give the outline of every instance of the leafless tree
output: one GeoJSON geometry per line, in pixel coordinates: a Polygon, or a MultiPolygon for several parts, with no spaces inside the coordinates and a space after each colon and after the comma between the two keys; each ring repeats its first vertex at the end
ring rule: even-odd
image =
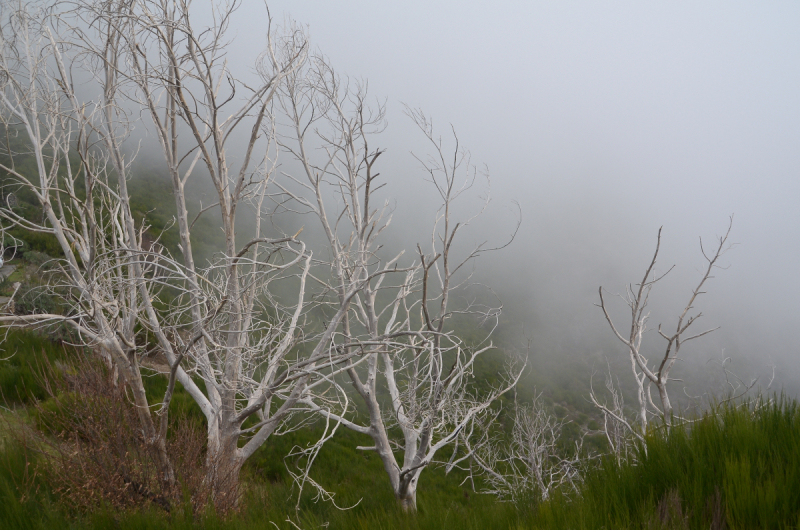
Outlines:
{"type": "Polygon", "coordinates": [[[624,403],[624,398],[619,388],[619,384],[615,384],[609,364],[605,382],[606,391],[609,399],[603,400],[595,393],[593,384],[594,372],[590,381],[590,398],[595,406],[603,413],[603,426],[602,431],[609,445],[610,452],[614,457],[618,465],[627,462],[636,457],[636,442],[644,442],[644,436],[631,426],[624,403]]]}
{"type": "Polygon", "coordinates": [[[166,283],[182,290],[164,317],[152,312],[144,324],[156,338],[171,367],[167,403],[176,379],[188,390],[208,418],[208,479],[219,483],[234,482],[242,463],[295,412],[300,399],[306,398],[316,384],[325,384],[343,355],[330,347],[331,337],[345,314],[348,302],[363,285],[356,280],[343,295],[343,307],[315,333],[301,328],[307,311],[306,285],[312,265],[312,253],[295,236],[267,237],[265,233],[277,156],[275,125],[272,115],[273,99],[287,79],[293,77],[306,59],[308,44],[303,32],[292,26],[277,34],[266,12],[266,49],[257,62],[258,84],[238,80],[225,62],[226,34],[237,2],[212,5],[213,22],[208,28],[195,28],[189,3],[180,0],[131,3],[105,12],[106,3],[91,3],[95,19],[120,29],[126,52],[128,78],[135,88],[129,97],[148,113],[172,178],[183,263],[163,268],[166,283]],[[192,249],[192,228],[198,216],[217,211],[224,236],[224,251],[208,266],[200,266],[192,249]],[[198,162],[208,172],[218,199],[192,219],[187,208],[186,189],[199,179],[195,169],[198,162]],[[239,243],[236,237],[237,215],[248,210],[256,231],[252,239],[239,243]],[[294,286],[295,295],[276,295],[288,283],[294,286]],[[231,141],[244,153],[238,160],[230,153],[231,141]],[[196,374],[205,384],[204,392],[190,377],[196,374]],[[188,132],[189,141],[180,139],[179,130],[188,132]],[[295,347],[301,334],[304,348],[295,347]],[[316,377],[327,368],[327,377],[316,377]],[[243,426],[253,416],[252,425],[243,426]]]}
{"type": "Polygon", "coordinates": [[[563,427],[569,422],[564,419],[559,419],[546,409],[539,393],[530,404],[516,406],[510,435],[498,432],[495,425],[500,410],[488,411],[479,417],[461,439],[465,448],[459,457],[448,463],[448,470],[458,467],[468,471],[468,479],[475,483],[476,479],[483,484],[479,491],[495,495],[501,500],[517,503],[547,501],[556,490],[577,492],[582,479],[582,469],[588,460],[583,453],[581,436],[572,450],[567,449],[562,436],[563,427]]]}
{"type": "Polygon", "coordinates": [[[367,417],[364,423],[321,407],[311,394],[303,401],[307,406],[357,432],[370,436],[375,445],[359,449],[377,451],[401,507],[415,511],[418,478],[442,448],[453,442],[462,428],[517,382],[521,371],[512,369],[500,385],[479,396],[469,382],[477,358],[493,348],[489,339],[500,309],[452,308],[451,296],[470,277],[466,269],[473,260],[488,249],[482,244],[456,258],[456,235],[475,218],[459,223],[454,221],[455,200],[470,189],[477,175],[466,154],[457,147],[448,155],[424,114],[409,110],[409,114],[433,147],[434,157],[423,162],[430,181],[441,202],[427,251],[417,246],[418,261],[402,264],[402,252],[384,257],[380,237],[390,220],[387,203],[376,206],[376,191],[383,186],[376,164],[383,151],[371,144],[373,136],[384,128],[384,108],[369,109],[365,86],[342,80],[321,56],[310,60],[306,70],[290,77],[283,103],[293,134],[281,142],[303,167],[304,175],[281,189],[297,210],[315,216],[324,232],[329,274],[315,278],[328,296],[331,314],[343,315],[341,326],[333,338],[337,348],[349,358],[346,366],[349,383],[366,408],[367,417]],[[451,324],[456,318],[487,330],[485,338],[473,345],[463,340],[451,324]],[[394,452],[402,452],[402,463],[394,452]]]}
{"type": "MultiPolygon", "coordinates": [[[[607,310],[602,287],[599,288],[600,307],[615,336],[626,346],[630,359],[632,373],[636,382],[638,405],[636,421],[639,425],[636,429],[639,436],[647,432],[648,423],[651,417],[661,418],[666,425],[670,425],[674,415],[668,392],[671,370],[679,358],[680,350],[685,343],[711,333],[715,328],[693,334],[688,330],[703,314],[691,314],[695,303],[700,295],[704,294],[703,288],[716,268],[721,257],[730,247],[728,240],[732,224],[732,216],[725,234],[717,239],[713,253],[707,253],[701,238],[700,245],[706,264],[701,280],[692,291],[688,302],[678,317],[673,333],[663,332],[662,325],[658,325],[658,335],[667,342],[662,353],[657,355],[655,363],[651,363],[642,346],[649,318],[648,303],[652,287],[671,271],[672,267],[662,274],[656,275],[655,268],[661,242],[661,228],[658,232],[656,249],[642,280],[634,286],[629,286],[623,298],[630,310],[630,332],[625,337],[618,330],[607,310]],[[658,390],[658,402],[654,401],[650,392],[651,384],[658,390]]],[[[613,405],[603,404],[592,390],[592,401],[614,425],[624,425],[633,430],[629,423],[625,420],[617,392],[612,386],[611,390],[613,405]]]]}

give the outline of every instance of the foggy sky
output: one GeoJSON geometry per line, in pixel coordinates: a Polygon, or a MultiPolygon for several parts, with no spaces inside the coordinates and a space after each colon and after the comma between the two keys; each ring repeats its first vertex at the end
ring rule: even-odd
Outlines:
{"type": "MultiPolygon", "coordinates": [[[[508,320],[534,330],[535,347],[551,355],[624,354],[611,339],[600,312],[594,305],[600,284],[614,293],[639,280],[653,252],[657,229],[664,225],[660,270],[678,266],[653,294],[654,323],[673,324],[703,266],[697,237],[708,243],[726,230],[729,215],[735,214],[732,239],[738,245],[728,253],[698,307],[706,316],[696,325],[722,328],[686,352],[704,359],[720,354],[745,355],[761,364],[777,363],[786,382],[800,381],[800,276],[796,273],[800,235],[800,7],[797,2],[530,2],[331,2],[269,2],[274,18],[290,17],[309,28],[313,46],[325,53],[340,72],[368,81],[372,96],[387,101],[389,128],[379,142],[389,149],[381,170],[394,182],[395,234],[402,239],[415,231],[414,205],[402,184],[419,178],[418,166],[408,151],[424,152],[424,145],[401,109],[403,103],[424,109],[444,135],[452,123],[476,163],[486,163],[492,174],[493,209],[483,232],[502,240],[514,223],[509,208],[514,199],[520,203],[523,223],[514,245],[480,263],[482,272],[506,302],[508,320]]],[[[246,69],[263,43],[263,6],[247,2],[233,20],[237,38],[229,58],[246,69]]]]}

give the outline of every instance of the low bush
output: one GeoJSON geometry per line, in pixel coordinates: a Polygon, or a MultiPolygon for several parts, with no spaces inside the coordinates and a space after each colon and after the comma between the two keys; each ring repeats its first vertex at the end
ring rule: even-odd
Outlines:
{"type": "Polygon", "coordinates": [[[33,448],[40,456],[39,469],[48,476],[52,492],[58,497],[67,511],[91,512],[106,507],[128,509],[152,506],[168,512],[176,505],[188,500],[194,510],[204,511],[210,497],[204,483],[204,433],[192,422],[181,419],[172,422],[172,435],[168,442],[168,452],[176,474],[176,485],[170,485],[159,473],[157,454],[152,441],[144,438],[136,411],[122,381],[110,370],[94,359],[81,357],[65,370],[47,362],[42,365],[41,378],[48,398],[29,405],[29,413],[33,420],[33,427],[15,431],[17,445],[33,448]]]}
{"type": "Polygon", "coordinates": [[[52,295],[45,289],[38,287],[21,287],[14,300],[14,312],[20,315],[43,314],[52,314],[58,312],[58,304],[52,295]]]}
{"type": "Polygon", "coordinates": [[[55,259],[51,256],[42,252],[35,250],[26,250],[22,252],[22,258],[29,263],[40,267],[45,266],[47,269],[51,266],[55,265],[55,259]]]}

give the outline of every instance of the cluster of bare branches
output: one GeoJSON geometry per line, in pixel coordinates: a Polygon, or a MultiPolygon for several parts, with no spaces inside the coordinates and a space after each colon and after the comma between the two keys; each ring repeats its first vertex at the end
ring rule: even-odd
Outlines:
{"type": "Polygon", "coordinates": [[[503,434],[493,427],[501,410],[489,410],[476,419],[460,439],[463,447],[446,465],[447,471],[457,468],[467,471],[469,481],[482,492],[496,495],[500,500],[518,503],[535,503],[548,500],[555,491],[577,493],[589,458],[583,449],[583,435],[571,449],[563,438],[562,431],[569,421],[555,417],[545,406],[540,393],[527,405],[516,404],[510,434],[503,434]],[[480,486],[475,486],[476,480],[480,486]]]}
{"type": "MultiPolygon", "coordinates": [[[[25,217],[10,203],[0,206],[2,225],[55,235],[64,257],[56,260],[60,273],[46,288],[62,301],[63,312],[0,315],[0,323],[8,327],[70,326],[77,344],[98,351],[131,392],[146,444],[156,453],[163,490],[175,487],[175,475],[166,446],[169,406],[178,383],[194,399],[207,420],[206,479],[217,502],[230,497],[242,465],[275,431],[301,427],[315,414],[372,437],[400,504],[415,510],[418,478],[439,451],[519,380],[521,369],[511,366],[500,384],[480,395],[470,382],[477,358],[489,350],[501,307],[453,307],[452,294],[469,287],[471,263],[489,249],[484,243],[462,252],[456,239],[483,210],[459,222],[453,204],[474,186],[479,173],[458,144],[449,152],[421,111],[407,111],[431,145],[435,156],[422,162],[440,204],[426,248],[418,245],[415,257],[403,261],[403,252],[385,257],[381,237],[391,218],[387,204],[376,207],[379,176],[376,164],[383,150],[370,143],[385,126],[385,108],[367,106],[365,87],[341,79],[323,56],[310,54],[306,33],[291,24],[278,29],[265,14],[265,49],[256,62],[257,82],[241,80],[227,65],[227,33],[238,2],[211,3],[212,23],[196,27],[195,13],[187,0],[74,0],[57,6],[21,1],[3,6],[0,39],[0,115],[6,139],[1,167],[16,188],[32,192],[41,207],[42,218],[25,217]],[[129,187],[135,153],[130,134],[137,126],[152,132],[159,144],[176,203],[175,228],[179,235],[179,255],[173,255],[132,211],[129,187]],[[206,264],[193,252],[193,228],[201,215],[215,215],[224,236],[224,247],[206,264]],[[326,236],[320,257],[298,237],[281,231],[279,214],[311,214],[326,236]],[[165,394],[152,404],[144,391],[142,361],[147,355],[162,360],[168,384],[165,394]],[[212,183],[216,201],[190,216],[188,196],[207,177],[212,183]],[[344,384],[350,385],[369,411],[366,425],[353,421],[344,384]],[[456,319],[486,331],[480,341],[464,341],[455,330],[456,319]],[[237,238],[237,218],[253,222],[255,233],[245,240],[237,238]],[[278,170],[279,153],[297,161],[299,174],[278,170]]],[[[306,469],[297,480],[311,483],[306,469]]]]}
{"type": "Polygon", "coordinates": [[[608,443],[610,453],[619,465],[623,463],[632,461],[636,456],[636,444],[644,441],[643,435],[637,430],[632,427],[628,419],[623,395],[619,388],[619,381],[616,385],[609,365],[605,379],[606,395],[607,399],[601,402],[593,387],[594,372],[590,381],[590,398],[592,402],[601,412],[603,416],[603,422],[602,431],[608,443]]]}
{"type": "Polygon", "coordinates": [[[320,225],[325,238],[326,258],[320,260],[328,273],[314,278],[327,295],[323,303],[332,320],[341,319],[341,328],[330,337],[337,352],[341,354],[347,381],[368,411],[363,424],[326,405],[313,393],[300,400],[310,409],[372,438],[374,445],[360,448],[378,452],[395,494],[403,509],[416,510],[416,492],[419,476],[444,446],[453,443],[460,430],[518,381],[521,370],[513,367],[500,385],[479,396],[469,383],[477,357],[493,348],[490,337],[499,317],[499,308],[451,308],[451,296],[469,283],[468,264],[488,250],[482,243],[456,258],[456,237],[475,217],[456,222],[453,205],[475,182],[477,172],[458,145],[448,152],[426,116],[414,110],[406,111],[432,145],[434,157],[423,163],[434,192],[442,202],[434,222],[429,251],[417,246],[417,260],[402,262],[403,253],[384,256],[380,237],[390,222],[387,202],[375,205],[377,191],[384,185],[375,166],[383,151],[371,145],[372,138],[384,128],[385,109],[368,107],[366,87],[341,79],[323,57],[312,57],[303,69],[289,76],[280,102],[291,128],[278,142],[303,167],[303,173],[280,186],[281,194],[274,199],[284,207],[312,216],[320,225]],[[457,317],[486,329],[483,340],[471,344],[464,341],[451,324],[457,317]],[[403,453],[402,463],[395,454],[398,450],[403,453]],[[382,391],[388,394],[388,400],[381,401],[382,391]]]}

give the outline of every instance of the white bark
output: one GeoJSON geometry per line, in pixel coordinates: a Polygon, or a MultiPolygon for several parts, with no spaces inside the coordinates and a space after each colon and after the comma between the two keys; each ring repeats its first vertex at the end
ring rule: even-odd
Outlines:
{"type": "MultiPolygon", "coordinates": [[[[40,224],[23,219],[9,207],[0,210],[7,223],[54,234],[65,253],[63,288],[70,292],[71,309],[68,315],[2,315],[0,322],[26,326],[62,321],[75,328],[84,343],[108,353],[131,387],[148,439],[164,447],[169,406],[177,382],[193,397],[208,421],[208,478],[221,502],[232,502],[241,465],[296,411],[296,404],[311,391],[321,370],[330,372],[338,356],[328,345],[346,310],[337,312],[319,333],[299,332],[310,307],[305,292],[313,257],[296,235],[266,233],[269,197],[276,161],[275,135],[269,107],[279,87],[306,59],[306,35],[292,27],[277,35],[267,16],[267,49],[259,58],[260,85],[253,87],[236,80],[224,61],[226,31],[236,4],[214,5],[217,17],[211,28],[194,28],[189,3],[178,0],[127,2],[78,0],[49,20],[43,12],[30,14],[21,3],[3,28],[1,112],[7,126],[25,134],[37,167],[36,177],[3,167],[21,185],[35,193],[47,218],[40,224]],[[123,148],[130,125],[120,102],[139,104],[137,125],[149,125],[159,140],[173,186],[182,259],[173,258],[159,243],[145,243],[146,226],[135,226],[127,186],[132,158],[123,148]],[[211,264],[199,264],[192,249],[192,221],[187,208],[187,189],[196,184],[197,163],[206,167],[217,193],[216,209],[224,236],[224,247],[211,264]],[[142,389],[139,359],[146,349],[141,340],[145,332],[150,333],[170,367],[168,389],[160,408],[161,423],[157,427],[142,389]],[[257,227],[250,241],[236,240],[237,214],[244,208],[257,227]],[[100,95],[81,98],[71,84],[73,70],[90,79],[82,84],[100,95]],[[237,131],[246,128],[244,156],[238,163],[229,154],[229,142],[242,140],[237,131]],[[301,339],[314,344],[300,352],[296,347],[301,339]],[[283,284],[291,285],[296,293],[287,297],[283,284]],[[76,151],[81,160],[78,168],[71,157],[76,151]]],[[[342,297],[345,306],[361,286],[357,283],[342,297]]],[[[5,152],[12,160],[18,155],[9,143],[5,152]]]]}

